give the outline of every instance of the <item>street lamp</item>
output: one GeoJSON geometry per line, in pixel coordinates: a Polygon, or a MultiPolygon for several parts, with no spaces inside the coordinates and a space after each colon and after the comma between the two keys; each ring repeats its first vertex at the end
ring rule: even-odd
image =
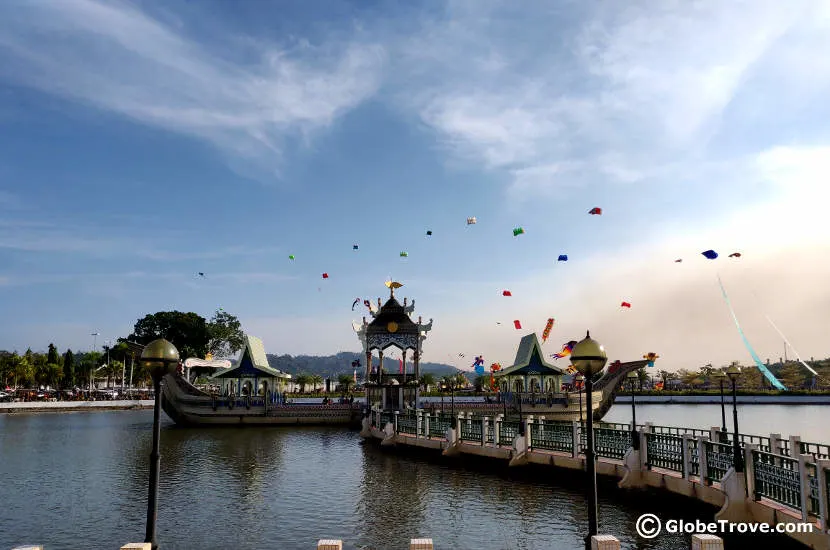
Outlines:
{"type": "Polygon", "coordinates": [[[579,404],[580,428],[583,422],[583,414],[582,393],[584,389],[584,376],[578,373],[573,377],[575,387],[577,388],[579,397],[579,404]]]}
{"type": "MultiPolygon", "coordinates": [[[[525,435],[522,410],[522,395],[523,391],[517,392],[518,398],[518,408],[519,420],[518,433],[521,437],[525,435]]],[[[524,383],[522,382],[521,390],[525,390],[524,383]]]]}
{"type": "Polygon", "coordinates": [[[627,378],[631,394],[632,414],[631,445],[634,450],[639,450],[640,446],[639,443],[639,439],[636,427],[636,410],[634,390],[636,381],[638,381],[639,377],[636,371],[632,371],[627,374],[627,378]]]}
{"type": "Polygon", "coordinates": [[[720,438],[722,443],[726,443],[728,440],[728,433],[726,425],[725,405],[724,390],[724,382],[727,378],[727,375],[722,371],[715,371],[714,376],[718,379],[719,383],[721,403],[722,423],[721,432],[721,436],[720,438]]]}
{"type": "Polygon", "coordinates": [[[159,448],[160,438],[161,379],[167,374],[173,373],[179,361],[179,352],[172,343],[164,339],[157,339],[146,345],[142,352],[140,362],[149,370],[152,377],[154,389],[154,414],[152,450],[150,456],[150,471],[145,542],[151,543],[152,550],[157,550],[158,546],[156,540],[157,501],[159,484],[160,454],[159,448]]]}
{"type": "Polygon", "coordinates": [[[588,510],[589,532],[585,539],[586,550],[591,550],[591,537],[598,534],[598,523],[596,470],[594,446],[592,397],[593,376],[604,368],[607,361],[607,356],[603,347],[596,341],[590,338],[590,334],[588,331],[586,338],[576,344],[571,352],[571,361],[573,365],[585,378],[587,433],[586,467],[589,479],[588,502],[588,510]]]}
{"type": "Polygon", "coordinates": [[[737,380],[741,373],[739,368],[732,364],[727,370],[727,376],[731,379],[733,402],[733,417],[734,421],[733,444],[733,463],[736,474],[744,471],[743,457],[740,447],[739,439],[738,416],[737,408],[736,385],[737,380]]]}

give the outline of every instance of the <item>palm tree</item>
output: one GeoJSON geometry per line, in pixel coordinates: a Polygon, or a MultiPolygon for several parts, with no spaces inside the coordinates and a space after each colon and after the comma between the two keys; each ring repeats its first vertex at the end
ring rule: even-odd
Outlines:
{"type": "Polygon", "coordinates": [[[315,374],[310,376],[310,382],[313,386],[313,391],[317,392],[317,387],[318,385],[322,386],[324,380],[322,376],[318,374],[315,374]]]}
{"type": "Polygon", "coordinates": [[[351,386],[353,382],[353,376],[346,374],[341,374],[338,378],[338,383],[341,389],[343,394],[348,393],[351,386]]]}
{"type": "Polygon", "coordinates": [[[294,381],[300,388],[300,393],[305,393],[305,386],[311,383],[311,375],[304,373],[300,373],[302,374],[298,374],[294,381]]]}

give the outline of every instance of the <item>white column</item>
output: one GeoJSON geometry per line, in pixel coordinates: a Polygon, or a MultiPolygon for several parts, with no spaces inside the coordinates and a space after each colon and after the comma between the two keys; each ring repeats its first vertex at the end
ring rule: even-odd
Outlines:
{"type": "Polygon", "coordinates": [[[789,436],[789,456],[792,458],[797,458],[801,454],[800,447],[801,440],[800,436],[794,435],[789,436]]]}
{"type": "Polygon", "coordinates": [[[498,414],[495,419],[494,424],[494,446],[498,448],[500,439],[501,424],[504,418],[504,414],[498,414]]]}
{"type": "Polygon", "coordinates": [[[724,548],[723,540],[718,536],[710,534],[692,534],[692,550],[723,550],[724,548]]]}
{"type": "Polygon", "coordinates": [[[424,423],[423,434],[428,440],[430,437],[430,416],[428,411],[427,413],[423,415],[424,419],[424,423]]]}
{"type": "Polygon", "coordinates": [[[682,472],[683,478],[688,480],[690,476],[691,472],[691,462],[690,443],[694,438],[689,434],[683,434],[682,437],[682,472]]]}
{"type": "Polygon", "coordinates": [[[394,410],[394,432],[397,433],[398,431],[398,422],[399,414],[400,412],[396,410],[395,412],[394,410]]]}
{"type": "Polygon", "coordinates": [[[753,451],[757,450],[757,444],[745,444],[742,451],[744,455],[744,461],[745,481],[747,489],[747,494],[749,498],[754,500],[755,490],[755,475],[754,468],[753,451]]]}
{"type": "Polygon", "coordinates": [[[486,416],[482,418],[481,443],[482,446],[486,446],[487,442],[487,433],[489,425],[489,417],[486,416]]]}
{"type": "Polygon", "coordinates": [[[809,505],[809,473],[807,465],[808,462],[812,462],[813,458],[812,455],[804,454],[797,454],[799,467],[801,511],[802,521],[807,523],[809,515],[808,513],[809,505]]]}
{"type": "Polygon", "coordinates": [[[420,538],[418,539],[411,539],[410,544],[409,550],[434,550],[433,539],[431,538],[420,538]]]}
{"type": "Polygon", "coordinates": [[[617,538],[611,535],[593,535],[591,538],[591,550],[621,550],[621,543],[617,538]]]}
{"type": "Polygon", "coordinates": [[[708,437],[704,436],[699,436],[697,439],[699,466],[699,476],[701,485],[705,485],[709,484],[706,480],[708,472],[708,467],[706,459],[706,449],[705,444],[708,440],[708,437]]]}
{"type": "Polygon", "coordinates": [[[342,550],[343,545],[342,540],[336,539],[319,539],[317,545],[317,550],[342,550]]]}
{"type": "Polygon", "coordinates": [[[828,509],[827,476],[826,471],[830,466],[830,460],[824,459],[820,459],[816,461],[818,485],[819,501],[819,527],[822,532],[826,531],[828,527],[828,509]]]}
{"type": "Polygon", "coordinates": [[[573,440],[572,457],[577,458],[579,454],[579,445],[580,427],[578,421],[574,420],[572,423],[572,434],[573,440]]]}
{"type": "Polygon", "coordinates": [[[422,410],[419,409],[415,411],[416,415],[416,439],[422,437],[422,424],[423,426],[422,410]]]}

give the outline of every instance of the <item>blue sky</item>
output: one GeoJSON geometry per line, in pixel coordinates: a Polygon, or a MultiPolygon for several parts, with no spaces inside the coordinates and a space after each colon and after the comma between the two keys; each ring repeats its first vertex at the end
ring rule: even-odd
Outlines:
{"type": "Polygon", "coordinates": [[[769,315],[803,356],[827,356],[829,232],[823,220],[830,158],[830,59],[830,8],[827,2],[690,3],[669,1],[656,10],[647,3],[446,1],[414,2],[230,2],[66,0],[0,3],[0,308],[0,348],[91,347],[93,331],[101,341],[125,335],[143,314],[172,308],[209,315],[220,306],[239,317],[247,331],[262,338],[269,353],[324,354],[358,349],[349,307],[354,299],[387,296],[383,283],[390,276],[406,285],[399,293],[417,299],[417,313],[436,320],[423,358],[448,363],[460,353],[509,364],[525,330],[541,331],[548,316],[557,318],[548,351],[590,329],[614,358],[631,359],[656,350],[668,369],[749,360],[717,288],[716,273],[722,276],[746,331],[762,358],[783,356],[783,343],[763,316],[769,315]],[[711,247],[722,253],[713,263],[699,255],[711,247]],[[604,208],[602,217],[586,214],[594,205],[604,208]],[[517,318],[527,330],[511,328],[517,318]]]}

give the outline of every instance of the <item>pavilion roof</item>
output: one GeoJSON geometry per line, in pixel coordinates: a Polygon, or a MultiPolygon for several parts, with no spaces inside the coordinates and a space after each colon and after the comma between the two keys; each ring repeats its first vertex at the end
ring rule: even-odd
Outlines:
{"type": "Polygon", "coordinates": [[[495,373],[495,376],[499,376],[525,374],[531,374],[556,375],[561,376],[565,374],[565,370],[545,361],[541,346],[535,333],[531,333],[523,337],[519,345],[516,356],[515,361],[513,365],[495,373]]]}

